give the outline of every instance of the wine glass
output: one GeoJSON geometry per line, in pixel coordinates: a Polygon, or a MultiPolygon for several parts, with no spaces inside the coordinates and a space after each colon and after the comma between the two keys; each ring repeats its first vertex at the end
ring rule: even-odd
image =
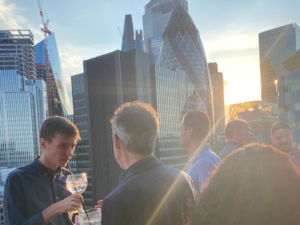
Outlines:
{"type": "Polygon", "coordinates": [[[67,176],[66,183],[67,189],[73,194],[82,194],[85,190],[87,187],[88,181],[87,183],[87,178],[86,173],[78,173],[76,174],[72,174],[67,176]]]}
{"type": "Polygon", "coordinates": [[[79,221],[80,225],[101,225],[101,211],[100,209],[92,208],[93,209],[88,209],[86,210],[86,214],[83,212],[79,212],[79,221]],[[87,216],[88,214],[88,218],[87,216]]]}

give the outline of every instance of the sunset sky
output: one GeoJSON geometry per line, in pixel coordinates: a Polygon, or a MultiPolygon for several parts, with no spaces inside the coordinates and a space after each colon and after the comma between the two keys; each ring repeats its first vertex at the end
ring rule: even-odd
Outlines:
{"type": "MultiPolygon", "coordinates": [[[[270,29],[292,23],[300,23],[299,0],[254,0],[250,1],[216,0],[205,1],[201,0],[189,0],[189,12],[199,31],[205,49],[208,62],[217,62],[219,66],[219,71],[223,73],[226,86],[225,91],[225,103],[231,104],[254,100],[260,100],[260,81],[259,62],[258,33],[270,29]]],[[[123,28],[125,14],[132,14],[135,29],[142,29],[142,16],[144,12],[144,7],[150,0],[112,0],[108,1],[100,0],[42,0],[50,21],[50,29],[55,32],[56,39],[60,53],[63,75],[71,94],[71,75],[77,74],[83,71],[82,61],[94,57],[116,50],[121,48],[121,38],[117,27],[123,28]]],[[[36,0],[0,0],[0,29],[31,29],[35,37],[35,44],[42,40],[44,34],[40,31],[41,21],[36,0]]]]}

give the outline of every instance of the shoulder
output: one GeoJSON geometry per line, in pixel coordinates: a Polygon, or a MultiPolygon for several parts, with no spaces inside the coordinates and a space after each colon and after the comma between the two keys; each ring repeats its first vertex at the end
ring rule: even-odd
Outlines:
{"type": "Polygon", "coordinates": [[[10,179],[16,179],[24,175],[25,174],[27,174],[31,172],[31,168],[30,164],[22,167],[17,168],[11,172],[9,174],[7,177],[8,181],[10,179]]]}
{"type": "Polygon", "coordinates": [[[220,163],[220,158],[210,149],[204,152],[203,153],[199,158],[196,163],[205,165],[206,164],[210,164],[214,166],[220,163]]]}

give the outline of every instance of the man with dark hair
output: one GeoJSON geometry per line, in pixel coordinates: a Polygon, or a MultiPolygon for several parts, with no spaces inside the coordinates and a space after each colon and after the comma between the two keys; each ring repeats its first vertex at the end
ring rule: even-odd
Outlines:
{"type": "Polygon", "coordinates": [[[10,225],[16,225],[14,224],[25,225],[33,224],[40,225],[44,224],[53,225],[69,225],[73,224],[71,219],[73,215],[72,211],[81,207],[80,195],[72,195],[66,188],[66,177],[70,174],[68,170],[64,168],[71,158],[78,139],[80,139],[79,132],[75,125],[65,118],[56,116],[50,117],[44,121],[40,130],[40,145],[42,149],[42,155],[34,160],[31,164],[21,167],[10,173],[6,181],[4,197],[4,216],[5,224],[10,225]]]}
{"type": "Polygon", "coordinates": [[[246,144],[250,143],[253,134],[251,130],[251,128],[247,121],[239,119],[234,119],[230,121],[229,121],[225,128],[224,132],[227,140],[227,142],[225,146],[221,152],[220,151],[219,156],[222,160],[223,159],[230,154],[230,153],[246,144]]]}
{"type": "Polygon", "coordinates": [[[179,132],[178,136],[180,140],[181,147],[185,148],[190,155],[188,163],[187,173],[191,177],[194,184],[195,191],[196,197],[196,201],[198,201],[200,195],[211,174],[218,165],[220,161],[219,157],[210,149],[210,145],[206,142],[209,134],[210,128],[210,122],[209,118],[205,112],[199,111],[192,111],[185,114],[183,119],[179,127],[179,132]]]}
{"type": "Polygon", "coordinates": [[[159,124],[156,111],[149,105],[139,102],[125,103],[117,109],[111,121],[114,146],[114,153],[116,160],[120,166],[125,172],[121,178],[118,187],[102,200],[97,203],[101,204],[102,216],[101,225],[147,225],[176,225],[189,224],[189,220],[188,213],[194,198],[191,181],[187,174],[177,169],[163,165],[162,162],[152,155],[157,141],[157,135],[159,128],[159,124]]]}
{"type": "Polygon", "coordinates": [[[288,153],[295,165],[299,168],[300,168],[300,149],[297,149],[299,148],[293,146],[293,133],[290,127],[290,125],[284,122],[276,122],[271,128],[271,137],[274,146],[283,152],[288,153]]]}

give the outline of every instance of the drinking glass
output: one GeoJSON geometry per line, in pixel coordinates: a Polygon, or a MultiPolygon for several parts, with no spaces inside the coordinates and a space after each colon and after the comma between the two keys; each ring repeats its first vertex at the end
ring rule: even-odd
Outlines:
{"type": "Polygon", "coordinates": [[[67,189],[73,194],[82,194],[85,190],[87,187],[88,181],[87,183],[87,178],[86,173],[78,173],[76,174],[72,174],[67,176],[66,183],[67,189]]]}
{"type": "Polygon", "coordinates": [[[89,219],[88,220],[87,216],[83,210],[82,209],[79,213],[79,221],[80,225],[101,225],[101,209],[91,208],[93,209],[87,209],[86,211],[88,215],[89,219]]]}

